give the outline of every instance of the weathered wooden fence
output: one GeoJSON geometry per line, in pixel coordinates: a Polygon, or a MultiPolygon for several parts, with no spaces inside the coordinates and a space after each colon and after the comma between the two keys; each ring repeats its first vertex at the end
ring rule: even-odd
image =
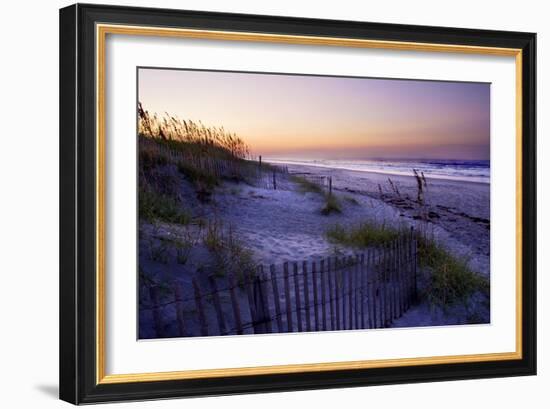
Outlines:
{"type": "Polygon", "coordinates": [[[326,175],[313,175],[309,173],[297,172],[291,172],[291,176],[296,176],[306,180],[309,182],[314,184],[318,186],[328,194],[332,194],[332,176],[326,175]]]}
{"type": "Polygon", "coordinates": [[[148,293],[140,307],[140,338],[271,333],[360,329],[388,327],[410,307],[416,296],[417,242],[412,231],[382,247],[370,249],[363,253],[345,257],[327,257],[316,261],[285,263],[281,266],[271,265],[267,271],[262,265],[255,275],[244,277],[234,273],[224,277],[204,276],[194,278],[189,286],[175,281],[171,289],[155,285],[141,287],[148,293]],[[149,324],[153,328],[144,328],[149,324]]]}

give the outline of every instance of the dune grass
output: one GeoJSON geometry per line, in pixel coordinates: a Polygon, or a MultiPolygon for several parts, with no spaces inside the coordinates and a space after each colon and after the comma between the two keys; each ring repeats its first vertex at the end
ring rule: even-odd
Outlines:
{"type": "Polygon", "coordinates": [[[147,112],[140,103],[138,107],[139,161],[140,170],[146,173],[159,166],[166,165],[175,165],[181,174],[200,189],[212,190],[220,184],[221,178],[236,181],[244,181],[248,176],[257,174],[257,165],[249,160],[249,149],[245,142],[234,133],[227,131],[223,127],[207,126],[199,122],[177,118],[168,114],[161,115],[147,112]]]}
{"type": "Polygon", "coordinates": [[[226,227],[221,221],[213,220],[207,224],[203,237],[203,243],[212,254],[213,264],[209,267],[213,273],[219,276],[224,276],[229,272],[233,272],[239,282],[242,282],[243,278],[254,273],[256,266],[252,251],[247,248],[234,232],[232,226],[226,227]]]}
{"type": "Polygon", "coordinates": [[[159,115],[155,113],[150,113],[143,107],[141,103],[138,103],[138,134],[161,141],[173,148],[189,150],[192,149],[198,154],[208,151],[210,155],[217,153],[224,155],[229,154],[231,157],[245,159],[249,154],[249,149],[242,139],[235,134],[226,130],[222,127],[205,126],[202,122],[195,122],[191,120],[180,119],[167,113],[163,115],[159,115]]]}
{"type": "Polygon", "coordinates": [[[340,244],[349,247],[360,248],[364,248],[383,245],[390,242],[398,237],[401,232],[397,229],[393,228],[371,222],[363,222],[357,226],[349,228],[340,224],[336,224],[330,227],[326,232],[326,236],[329,241],[335,244],[340,244]]]}
{"type": "Polygon", "coordinates": [[[309,193],[324,194],[324,190],[320,185],[313,182],[303,177],[296,175],[292,175],[290,180],[298,185],[299,191],[303,193],[309,193]]]}
{"type": "Polygon", "coordinates": [[[324,215],[328,215],[332,213],[340,213],[342,212],[341,205],[339,201],[334,194],[325,194],[325,203],[322,209],[321,210],[321,214],[324,215]]]}
{"type": "Polygon", "coordinates": [[[454,256],[440,244],[434,240],[419,237],[418,244],[418,250],[420,266],[426,268],[430,274],[430,279],[428,284],[423,292],[429,301],[433,304],[442,306],[451,305],[457,302],[464,302],[474,293],[479,291],[489,296],[489,283],[488,279],[472,271],[468,266],[467,259],[454,256]]]}
{"type": "MultiPolygon", "coordinates": [[[[418,255],[420,267],[426,271],[429,279],[426,288],[422,289],[422,293],[427,300],[434,305],[447,306],[467,300],[472,294],[479,291],[489,296],[489,282],[486,278],[471,270],[466,259],[455,256],[433,238],[417,232],[416,237],[418,244],[418,255]]],[[[331,243],[359,249],[382,246],[391,242],[403,234],[410,234],[408,230],[365,221],[357,226],[350,227],[337,224],[332,226],[324,234],[331,243]]]]}
{"type": "Polygon", "coordinates": [[[139,193],[139,217],[150,222],[161,221],[165,222],[185,225],[191,223],[191,217],[174,198],[165,194],[160,194],[152,190],[140,188],[139,193]]]}
{"type": "Polygon", "coordinates": [[[197,167],[183,161],[179,161],[177,164],[178,170],[181,173],[190,181],[198,185],[203,185],[210,189],[211,189],[220,184],[220,180],[215,174],[207,172],[197,167]]]}
{"type": "Polygon", "coordinates": [[[342,207],[340,202],[334,194],[326,193],[322,186],[301,176],[297,175],[292,175],[291,180],[298,185],[298,190],[302,193],[314,193],[322,196],[324,200],[324,204],[320,211],[322,215],[328,215],[332,213],[342,213],[342,207]]]}

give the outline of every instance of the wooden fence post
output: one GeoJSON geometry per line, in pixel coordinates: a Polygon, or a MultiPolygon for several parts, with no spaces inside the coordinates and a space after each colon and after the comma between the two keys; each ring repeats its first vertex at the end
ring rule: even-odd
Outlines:
{"type": "Polygon", "coordinates": [[[380,300],[381,328],[385,328],[386,316],[387,307],[386,300],[386,295],[385,276],[387,267],[386,262],[387,253],[383,246],[381,249],[381,254],[382,260],[381,264],[380,287],[380,293],[381,297],[380,300]]]}
{"type": "Polygon", "coordinates": [[[377,282],[376,286],[377,290],[378,305],[379,315],[379,328],[384,328],[384,313],[385,313],[383,284],[384,266],[383,249],[382,247],[377,250],[378,262],[377,276],[376,278],[377,282]]]}
{"type": "Polygon", "coordinates": [[[328,287],[329,301],[329,305],[331,329],[333,332],[336,328],[336,325],[334,305],[334,301],[333,280],[333,274],[331,270],[331,259],[330,255],[327,259],[327,269],[328,287]]]}
{"type": "Polygon", "coordinates": [[[354,280],[355,284],[354,292],[355,304],[354,302],[355,312],[354,318],[355,322],[355,329],[361,329],[360,314],[360,298],[362,301],[362,297],[359,296],[361,290],[362,292],[359,276],[360,260],[360,256],[357,254],[355,258],[354,280]]]}
{"type": "Polygon", "coordinates": [[[401,236],[399,236],[395,243],[396,256],[395,261],[395,278],[396,276],[395,285],[396,299],[395,318],[400,318],[402,313],[401,300],[401,266],[400,268],[401,260],[401,236]]]}
{"type": "Polygon", "coordinates": [[[267,333],[272,333],[272,325],[271,323],[272,319],[269,307],[269,292],[267,286],[268,281],[265,276],[263,272],[263,266],[260,266],[260,271],[259,280],[260,284],[261,294],[263,318],[265,322],[265,326],[267,333]]]}
{"type": "Polygon", "coordinates": [[[345,276],[346,264],[346,260],[344,256],[342,259],[341,266],[342,266],[340,270],[339,275],[341,282],[341,291],[342,313],[342,329],[346,330],[347,318],[347,304],[345,288],[346,284],[345,276]]]}
{"type": "Polygon", "coordinates": [[[311,327],[310,306],[310,302],[309,283],[307,267],[307,262],[303,260],[302,267],[303,276],[304,292],[304,302],[306,318],[306,331],[311,331],[311,327]]]}
{"type": "Polygon", "coordinates": [[[398,303],[397,296],[397,259],[398,255],[397,246],[397,238],[391,243],[392,254],[391,259],[392,261],[391,266],[390,277],[391,281],[392,301],[392,313],[390,316],[390,320],[394,320],[397,316],[397,307],[398,303]]]}
{"type": "Polygon", "coordinates": [[[212,293],[213,301],[216,313],[220,335],[226,335],[227,333],[226,327],[224,319],[223,312],[221,308],[220,300],[215,277],[211,275],[207,278],[209,279],[210,288],[212,293]]]}
{"type": "Polygon", "coordinates": [[[256,333],[257,314],[256,313],[254,301],[253,284],[254,284],[252,275],[248,275],[245,279],[245,287],[247,295],[249,307],[251,324],[254,333],[256,333]]]}
{"type": "Polygon", "coordinates": [[[335,301],[335,313],[336,329],[339,330],[341,329],[340,312],[340,288],[341,284],[339,268],[339,260],[336,256],[334,260],[335,261],[334,266],[334,279],[335,301]]]}
{"type": "Polygon", "coordinates": [[[303,331],[302,322],[301,310],[300,289],[299,282],[298,265],[295,261],[293,264],[295,294],[296,310],[297,318],[298,332],[302,332],[303,331]]]}
{"type": "Polygon", "coordinates": [[[275,267],[273,264],[270,266],[271,282],[273,290],[276,319],[279,332],[284,332],[282,321],[282,317],[280,305],[279,291],[277,281],[275,267]]]}
{"type": "Polygon", "coordinates": [[[393,265],[394,261],[394,256],[395,254],[393,248],[394,243],[393,241],[387,244],[388,257],[388,261],[386,273],[386,280],[388,292],[388,297],[389,305],[387,319],[387,327],[392,322],[394,306],[393,303],[394,296],[393,291],[393,273],[394,269],[393,265]]]}
{"type": "Polygon", "coordinates": [[[285,301],[286,306],[287,328],[287,332],[293,332],[292,312],[290,295],[289,274],[288,266],[288,262],[285,262],[283,266],[284,270],[284,279],[285,301]]]}
{"type": "Polygon", "coordinates": [[[411,234],[409,238],[408,257],[408,303],[409,307],[412,303],[413,299],[413,284],[414,286],[413,277],[413,243],[414,239],[413,235],[413,231],[411,228],[411,234]]]}
{"type": "Polygon", "coordinates": [[[407,252],[406,256],[407,260],[405,265],[407,277],[407,310],[411,305],[412,282],[411,271],[412,273],[412,256],[411,258],[412,253],[411,248],[412,250],[412,237],[409,235],[407,238],[407,252]]]}
{"type": "Polygon", "coordinates": [[[332,194],[332,176],[330,176],[328,177],[329,187],[329,196],[333,195],[332,194]]]}
{"type": "Polygon", "coordinates": [[[415,228],[411,227],[411,233],[413,237],[413,271],[414,285],[414,289],[413,298],[415,302],[417,301],[418,293],[417,272],[418,250],[418,241],[415,236],[414,233],[414,229],[415,228]]]}
{"type": "Polygon", "coordinates": [[[319,327],[318,294],[318,283],[317,276],[316,263],[314,260],[312,263],[312,271],[313,293],[313,303],[314,313],[315,327],[315,331],[319,331],[319,327]]]}
{"type": "Polygon", "coordinates": [[[387,327],[392,320],[393,314],[393,279],[392,275],[394,270],[393,265],[394,260],[393,241],[386,244],[387,259],[386,268],[386,276],[385,280],[387,292],[387,310],[386,321],[387,327]]]}
{"type": "Polygon", "coordinates": [[[367,303],[368,325],[369,328],[374,328],[375,323],[374,318],[376,313],[374,308],[373,285],[372,281],[373,271],[373,264],[372,260],[373,250],[369,249],[367,252],[366,277],[367,292],[367,303]]]}
{"type": "Polygon", "coordinates": [[[392,243],[388,243],[386,247],[387,254],[386,275],[385,281],[386,285],[387,304],[388,308],[387,307],[386,322],[386,327],[388,327],[392,320],[393,308],[392,302],[393,298],[392,286],[391,279],[391,273],[393,269],[392,266],[393,258],[392,243]]]}
{"type": "Polygon", "coordinates": [[[349,308],[348,329],[353,329],[353,322],[354,312],[353,307],[354,301],[353,303],[354,287],[353,279],[354,271],[353,260],[351,256],[349,256],[347,261],[348,267],[348,280],[349,302],[349,308]]]}
{"type": "Polygon", "coordinates": [[[161,313],[159,303],[160,305],[159,299],[160,297],[159,292],[159,287],[155,285],[149,286],[149,290],[151,301],[153,306],[152,310],[154,329],[155,327],[156,337],[163,337],[164,333],[161,313]]]}
{"type": "Polygon", "coordinates": [[[175,281],[174,283],[175,297],[175,303],[177,320],[178,324],[179,334],[181,337],[186,336],[185,329],[185,325],[183,309],[183,288],[179,282],[175,281]]]}
{"type": "Polygon", "coordinates": [[[273,189],[276,190],[277,190],[276,177],[276,173],[277,172],[273,171],[273,189]]]}
{"type": "Polygon", "coordinates": [[[321,291],[321,298],[322,320],[322,327],[323,331],[327,331],[327,326],[326,303],[326,279],[324,265],[325,265],[325,261],[323,258],[320,262],[320,269],[321,291]]]}
{"type": "Polygon", "coordinates": [[[360,325],[361,329],[365,329],[365,309],[364,305],[366,300],[365,294],[367,293],[365,286],[366,285],[365,278],[365,271],[364,267],[365,256],[363,252],[360,257],[360,266],[359,270],[360,278],[360,310],[361,320],[360,325]]]}
{"type": "Polygon", "coordinates": [[[237,284],[235,279],[234,274],[230,273],[228,275],[228,282],[229,286],[232,305],[234,316],[236,331],[237,334],[239,335],[243,334],[242,322],[240,308],[236,294],[236,290],[237,284]]]}
{"type": "Polygon", "coordinates": [[[254,303],[256,314],[256,327],[257,333],[265,333],[270,332],[268,329],[270,325],[268,312],[266,310],[267,303],[266,302],[263,285],[262,284],[263,277],[259,276],[255,276],[253,287],[254,299],[254,303]]]}
{"type": "Polygon", "coordinates": [[[400,297],[399,298],[400,302],[399,307],[399,316],[401,317],[405,311],[405,282],[406,278],[403,270],[404,268],[404,255],[406,246],[405,242],[406,238],[406,235],[400,238],[399,245],[398,271],[399,283],[399,293],[400,297]]]}
{"type": "Polygon", "coordinates": [[[208,336],[208,329],[206,321],[203,307],[202,302],[202,298],[199,285],[196,279],[197,278],[193,278],[193,283],[195,299],[196,308],[198,313],[199,323],[201,334],[201,336],[208,336]]]}

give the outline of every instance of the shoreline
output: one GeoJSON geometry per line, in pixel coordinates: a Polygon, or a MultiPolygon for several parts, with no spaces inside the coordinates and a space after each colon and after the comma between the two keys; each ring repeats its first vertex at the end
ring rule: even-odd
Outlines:
{"type": "MultiPolygon", "coordinates": [[[[389,176],[398,177],[407,177],[414,178],[414,174],[407,174],[397,171],[393,172],[389,171],[385,172],[380,170],[356,169],[345,167],[336,167],[328,165],[315,163],[298,162],[281,160],[270,160],[268,157],[262,160],[268,164],[293,166],[300,167],[312,167],[331,170],[339,170],[353,172],[375,174],[387,177],[389,176]]],[[[464,183],[470,183],[490,185],[490,181],[478,180],[471,178],[465,178],[441,175],[425,174],[425,179],[436,180],[464,183]]]]}

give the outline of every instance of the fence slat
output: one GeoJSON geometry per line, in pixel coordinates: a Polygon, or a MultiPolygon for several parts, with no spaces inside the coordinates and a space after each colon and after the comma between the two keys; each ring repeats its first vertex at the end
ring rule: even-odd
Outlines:
{"type": "MultiPolygon", "coordinates": [[[[406,313],[415,299],[418,289],[418,238],[412,229],[410,233],[400,236],[383,246],[367,249],[364,253],[341,257],[329,257],[311,262],[303,261],[300,269],[297,262],[292,262],[294,293],[291,293],[289,262],[283,264],[283,277],[278,277],[276,265],[270,265],[269,270],[264,276],[263,266],[259,266],[257,274],[245,277],[244,293],[248,298],[248,307],[250,311],[250,322],[254,333],[337,330],[377,328],[386,328],[406,313]],[[281,291],[284,291],[284,306],[281,291]],[[293,326],[296,318],[297,328],[293,326]]],[[[243,334],[248,326],[248,313],[243,314],[240,294],[235,275],[232,271],[227,275],[228,297],[220,293],[218,280],[212,275],[208,277],[209,299],[212,303],[217,323],[207,322],[204,298],[196,277],[192,281],[199,328],[201,336],[212,335],[243,334]],[[222,309],[222,301],[229,306],[222,309]]],[[[153,330],[157,337],[174,336],[173,332],[180,336],[194,336],[198,332],[195,326],[186,322],[184,287],[177,281],[172,281],[173,298],[166,304],[174,304],[175,318],[170,317],[170,335],[167,334],[167,318],[162,315],[164,305],[160,303],[160,286],[148,286],[150,305],[153,330]]],[[[211,163],[213,172],[217,164],[211,163]]]]}
{"type": "Polygon", "coordinates": [[[404,238],[400,238],[398,242],[398,258],[397,263],[398,261],[397,272],[398,280],[399,302],[399,312],[398,316],[401,317],[404,312],[404,278],[402,269],[403,269],[404,244],[404,238]]]}
{"type": "Polygon", "coordinates": [[[313,303],[314,315],[315,327],[315,331],[319,331],[320,328],[319,323],[319,316],[318,293],[318,276],[316,267],[316,263],[314,260],[312,263],[312,272],[313,294],[313,303]]]}
{"type": "Polygon", "coordinates": [[[360,314],[359,299],[360,301],[359,293],[361,286],[359,279],[360,257],[358,254],[355,258],[354,279],[355,284],[354,295],[354,306],[355,312],[354,316],[355,324],[355,329],[361,329],[360,317],[359,312],[360,314]]]}
{"type": "Polygon", "coordinates": [[[290,294],[289,275],[288,264],[286,261],[283,266],[284,272],[284,281],[285,299],[285,303],[287,322],[287,332],[293,332],[292,311],[290,294]]]}
{"type": "Polygon", "coordinates": [[[178,282],[174,282],[175,299],[176,315],[178,324],[179,336],[186,336],[185,324],[183,308],[183,303],[184,295],[182,285],[178,282]]]}
{"type": "Polygon", "coordinates": [[[322,323],[322,330],[325,331],[327,330],[326,299],[326,280],[328,275],[329,274],[325,275],[325,261],[323,258],[320,262],[320,270],[321,292],[321,301],[322,323]]]}
{"type": "Polygon", "coordinates": [[[298,330],[298,332],[302,332],[303,329],[302,324],[301,303],[300,294],[299,276],[298,271],[298,266],[297,262],[294,262],[293,265],[295,294],[296,310],[298,330]]]}
{"type": "Polygon", "coordinates": [[[220,335],[225,335],[227,334],[225,322],[222,309],[221,310],[221,305],[219,297],[219,293],[217,287],[216,280],[214,276],[211,275],[208,277],[211,290],[216,314],[216,318],[217,318],[220,335]]]}
{"type": "Polygon", "coordinates": [[[260,276],[256,275],[253,281],[253,288],[254,308],[256,313],[255,326],[255,332],[260,334],[267,333],[266,324],[266,319],[263,302],[263,292],[261,280],[260,276]]]}
{"type": "Polygon", "coordinates": [[[379,287],[380,301],[379,299],[380,319],[380,328],[385,328],[385,316],[386,312],[385,295],[384,276],[385,278],[385,254],[382,247],[380,250],[380,256],[381,260],[380,264],[379,287]]]}
{"type": "Polygon", "coordinates": [[[397,279],[396,275],[397,271],[397,240],[394,240],[391,244],[391,248],[392,252],[391,257],[392,262],[391,263],[390,277],[391,281],[392,301],[392,313],[389,318],[393,321],[397,316],[397,279]]]}
{"type": "Polygon", "coordinates": [[[384,271],[383,275],[384,297],[384,327],[387,327],[389,323],[390,312],[389,295],[388,276],[390,260],[388,247],[387,243],[384,247],[384,271]]]}
{"type": "Polygon", "coordinates": [[[411,305],[414,301],[414,288],[415,283],[414,272],[415,264],[416,262],[414,254],[415,254],[415,239],[413,235],[413,231],[411,229],[410,251],[410,261],[409,282],[410,290],[409,302],[411,305]]]}
{"type": "Polygon", "coordinates": [[[407,302],[409,307],[412,303],[413,299],[412,301],[413,285],[414,285],[413,280],[413,261],[414,263],[413,256],[413,232],[411,229],[411,234],[409,238],[408,255],[407,254],[408,260],[408,264],[407,262],[408,268],[407,274],[408,294],[408,298],[407,302]]]}
{"type": "Polygon", "coordinates": [[[378,305],[378,317],[379,319],[378,324],[378,328],[382,328],[384,321],[384,307],[383,288],[382,284],[383,272],[384,267],[383,264],[383,253],[381,248],[377,250],[377,263],[378,265],[376,277],[376,294],[378,305]]]}
{"type": "Polygon", "coordinates": [[[346,288],[345,290],[346,284],[345,276],[346,266],[346,261],[343,257],[341,263],[341,268],[339,272],[339,275],[341,283],[341,292],[340,297],[341,295],[342,309],[342,324],[341,328],[344,330],[347,329],[347,309],[346,288]]]}
{"type": "Polygon", "coordinates": [[[395,316],[395,272],[395,240],[389,243],[389,268],[388,272],[390,299],[390,307],[389,322],[391,323],[395,316]]]}
{"type": "Polygon", "coordinates": [[[306,320],[306,331],[311,331],[310,303],[309,281],[308,274],[307,263],[305,260],[302,264],[303,279],[304,293],[304,301],[306,320]]]}
{"type": "Polygon", "coordinates": [[[416,302],[418,295],[418,289],[417,274],[418,252],[418,242],[417,238],[416,238],[413,233],[413,267],[414,287],[413,300],[416,302]]]}
{"type": "Polygon", "coordinates": [[[262,319],[265,323],[265,329],[267,333],[272,333],[272,327],[271,323],[272,319],[269,307],[269,292],[267,286],[267,280],[264,274],[263,270],[263,266],[260,266],[260,273],[258,279],[260,283],[260,291],[261,289],[260,298],[262,314],[262,319]]]}
{"type": "Polygon", "coordinates": [[[274,301],[276,317],[278,329],[279,332],[284,332],[282,321],[282,317],[280,303],[279,292],[276,275],[275,266],[272,264],[270,267],[271,281],[273,292],[274,301]]]}
{"type": "Polygon", "coordinates": [[[412,246],[412,237],[409,235],[407,238],[406,261],[406,284],[407,288],[406,297],[406,308],[409,309],[411,302],[411,291],[412,287],[411,283],[412,283],[411,277],[412,265],[412,256],[411,258],[412,250],[411,252],[412,246]]]}
{"type": "Polygon", "coordinates": [[[344,329],[341,327],[340,312],[340,288],[341,284],[339,266],[339,261],[338,257],[335,257],[334,262],[334,274],[335,306],[335,312],[336,330],[344,329]]]}
{"type": "Polygon", "coordinates": [[[250,315],[250,319],[252,327],[253,332],[256,333],[256,327],[257,319],[254,301],[253,284],[253,275],[248,275],[245,279],[245,287],[247,295],[250,315]]]}
{"type": "Polygon", "coordinates": [[[240,308],[238,300],[236,293],[236,287],[237,287],[235,278],[233,273],[228,273],[228,282],[229,286],[232,305],[234,316],[236,333],[239,335],[243,334],[243,330],[242,323],[240,308]]]}
{"type": "Polygon", "coordinates": [[[197,278],[193,278],[193,284],[195,299],[196,308],[198,313],[199,323],[200,328],[201,336],[208,336],[208,328],[206,320],[202,303],[202,299],[201,295],[200,288],[196,279],[197,278]]]}
{"type": "Polygon", "coordinates": [[[348,329],[354,329],[353,324],[354,325],[353,321],[354,313],[353,307],[354,303],[353,299],[354,293],[354,289],[353,276],[354,271],[353,260],[351,256],[349,256],[347,261],[348,265],[347,271],[348,277],[348,281],[349,303],[349,310],[348,325],[348,329]]]}
{"type": "Polygon", "coordinates": [[[333,332],[336,328],[336,323],[334,305],[335,299],[334,301],[333,280],[333,273],[331,269],[331,259],[329,256],[327,259],[327,275],[328,281],[329,299],[330,317],[331,329],[333,332]]]}
{"type": "Polygon", "coordinates": [[[373,252],[370,248],[367,252],[366,278],[367,288],[367,303],[368,325],[369,328],[375,328],[374,318],[376,314],[376,310],[374,309],[374,305],[373,300],[374,298],[372,278],[373,274],[373,267],[372,258],[373,252]]]}

